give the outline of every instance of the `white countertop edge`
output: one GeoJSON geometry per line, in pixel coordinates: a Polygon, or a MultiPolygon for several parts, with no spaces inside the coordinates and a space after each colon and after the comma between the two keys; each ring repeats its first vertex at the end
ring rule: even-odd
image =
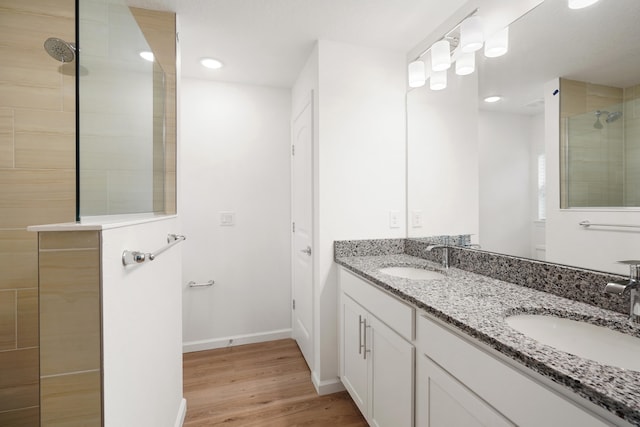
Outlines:
{"type": "Polygon", "coordinates": [[[48,232],[53,231],[57,232],[66,231],[81,231],[106,230],[125,227],[147,223],[172,219],[178,217],[176,215],[133,214],[129,215],[117,215],[95,216],[86,217],[77,222],[38,225],[28,226],[26,230],[34,232],[48,232]]]}

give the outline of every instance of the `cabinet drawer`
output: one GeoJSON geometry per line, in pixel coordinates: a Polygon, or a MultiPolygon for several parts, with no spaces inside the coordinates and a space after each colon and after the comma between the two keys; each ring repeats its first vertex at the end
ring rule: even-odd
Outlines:
{"type": "Polygon", "coordinates": [[[453,377],[509,419],[519,426],[567,426],[571,425],[588,426],[603,426],[610,425],[584,407],[579,406],[580,396],[564,396],[536,381],[526,373],[526,368],[518,369],[494,356],[455,330],[425,316],[419,316],[417,323],[418,344],[421,355],[425,355],[439,365],[453,377]]]}
{"type": "Polygon", "coordinates": [[[410,341],[414,340],[415,334],[414,328],[415,322],[415,309],[396,298],[376,288],[377,287],[341,267],[339,268],[339,279],[342,292],[348,295],[383,322],[394,330],[404,338],[410,341]]]}

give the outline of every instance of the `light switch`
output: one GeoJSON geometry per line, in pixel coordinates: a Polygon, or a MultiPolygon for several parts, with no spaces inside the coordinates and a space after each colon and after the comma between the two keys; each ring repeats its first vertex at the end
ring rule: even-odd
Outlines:
{"type": "Polygon", "coordinates": [[[223,211],[225,212],[219,212],[220,218],[220,226],[234,226],[235,224],[235,212],[227,211],[223,211]]]}
{"type": "Polygon", "coordinates": [[[400,213],[397,211],[390,211],[389,214],[389,227],[392,228],[400,228],[400,213]]]}
{"type": "Polygon", "coordinates": [[[422,211],[420,210],[413,210],[411,214],[411,223],[413,228],[418,228],[422,227],[422,211]]]}

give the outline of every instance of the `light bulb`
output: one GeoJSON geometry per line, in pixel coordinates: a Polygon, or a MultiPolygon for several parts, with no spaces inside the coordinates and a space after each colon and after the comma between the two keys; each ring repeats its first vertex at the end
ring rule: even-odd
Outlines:
{"type": "Polygon", "coordinates": [[[214,69],[218,69],[222,67],[223,66],[222,62],[216,59],[210,58],[204,58],[200,60],[201,65],[202,65],[207,68],[214,69]]]}
{"type": "Polygon", "coordinates": [[[432,71],[440,71],[449,69],[451,65],[450,49],[450,45],[449,41],[445,40],[440,40],[432,45],[431,49],[431,53],[432,71]]]}
{"type": "Polygon", "coordinates": [[[475,15],[470,17],[463,21],[460,27],[460,42],[461,48],[464,53],[474,52],[482,48],[484,36],[483,35],[482,22],[479,16],[475,15]]]}
{"type": "Polygon", "coordinates": [[[484,50],[485,56],[490,58],[497,57],[501,56],[507,53],[508,49],[509,35],[509,27],[505,27],[505,28],[501,30],[494,34],[485,41],[484,50]]]}
{"type": "Polygon", "coordinates": [[[149,51],[141,51],[139,54],[142,58],[148,61],[153,62],[155,58],[153,53],[149,51]]]}
{"type": "Polygon", "coordinates": [[[413,87],[412,88],[424,86],[426,81],[425,74],[425,65],[423,61],[417,60],[412,62],[408,66],[408,81],[409,87],[413,87]]]}
{"type": "Polygon", "coordinates": [[[581,9],[589,6],[596,3],[599,0],[568,0],[568,7],[571,9],[581,9]]]}
{"type": "Polygon", "coordinates": [[[430,90],[441,90],[447,88],[447,70],[443,70],[441,71],[435,71],[431,74],[430,81],[430,90]]]}
{"type": "Polygon", "coordinates": [[[468,53],[462,53],[456,61],[455,71],[457,75],[468,75],[474,72],[475,68],[475,52],[470,52],[468,53]]]}

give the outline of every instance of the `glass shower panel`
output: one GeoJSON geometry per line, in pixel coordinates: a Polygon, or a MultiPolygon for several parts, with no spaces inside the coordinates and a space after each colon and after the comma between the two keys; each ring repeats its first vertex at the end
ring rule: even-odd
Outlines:
{"type": "Polygon", "coordinates": [[[566,134],[567,143],[565,147],[566,192],[568,207],[590,207],[625,206],[624,187],[625,161],[625,149],[622,104],[613,104],[601,109],[575,115],[567,119],[566,134]]]}
{"type": "Polygon", "coordinates": [[[160,212],[164,210],[164,97],[165,82],[164,73],[157,61],[145,59],[139,53],[152,51],[132,12],[123,0],[80,0],[78,5],[79,35],[78,139],[79,161],[78,217],[105,215],[160,212]]]}
{"type": "Polygon", "coordinates": [[[623,109],[624,119],[625,149],[625,190],[625,206],[634,207],[640,206],[640,102],[640,85],[625,89],[625,100],[623,109]]]}

